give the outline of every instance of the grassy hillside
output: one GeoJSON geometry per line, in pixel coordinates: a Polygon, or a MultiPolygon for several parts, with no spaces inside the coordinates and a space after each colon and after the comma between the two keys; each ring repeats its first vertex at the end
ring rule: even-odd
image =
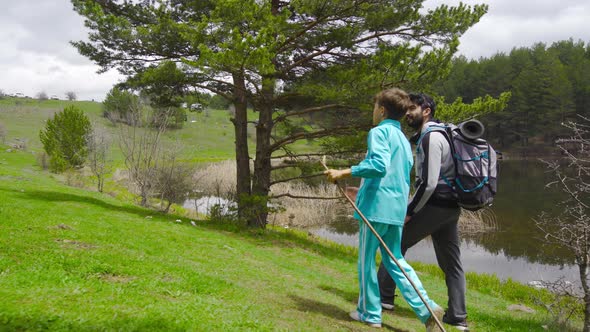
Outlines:
{"type": "MultiPolygon", "coordinates": [[[[44,122],[66,106],[73,104],[84,111],[96,127],[105,128],[114,138],[113,150],[115,163],[122,164],[122,158],[118,146],[117,135],[119,129],[102,116],[102,108],[101,103],[86,101],[71,101],[54,100],[40,101],[32,99],[16,98],[8,98],[0,101],[0,124],[4,125],[8,132],[7,143],[17,138],[26,138],[31,150],[41,150],[42,146],[39,140],[39,132],[44,126],[44,122]]],[[[182,155],[185,161],[214,161],[230,159],[234,158],[233,135],[233,126],[229,120],[230,116],[227,111],[213,110],[206,113],[198,113],[188,112],[188,120],[182,129],[168,131],[164,138],[164,142],[169,144],[178,139],[183,143],[182,155]]]]}
{"type": "MultiPolygon", "coordinates": [[[[39,101],[34,99],[16,98],[9,97],[0,100],[0,124],[6,128],[7,132],[6,143],[10,143],[17,139],[26,139],[30,150],[37,151],[43,150],[39,138],[39,131],[43,128],[46,120],[65,107],[73,104],[85,112],[96,127],[103,128],[112,135],[114,140],[113,149],[113,157],[115,164],[122,165],[123,159],[117,143],[117,137],[119,129],[102,116],[102,104],[90,101],[73,101],[53,100],[39,101]]],[[[182,129],[170,130],[165,133],[164,144],[172,144],[176,141],[180,142],[182,146],[181,155],[183,160],[189,162],[205,162],[235,159],[234,128],[230,120],[230,114],[224,110],[209,110],[201,113],[187,112],[188,118],[182,129]]],[[[255,146],[255,130],[254,125],[250,123],[249,128],[250,137],[249,148],[253,156],[255,146]]],[[[294,143],[295,151],[306,151],[313,148],[305,141],[294,143]]],[[[252,120],[256,120],[257,114],[250,112],[248,117],[252,120]]]]}
{"type": "MultiPolygon", "coordinates": [[[[371,329],[349,319],[347,313],[355,308],[357,294],[356,257],[353,249],[323,242],[289,230],[233,231],[225,225],[196,219],[194,227],[184,216],[163,215],[118,201],[110,196],[65,186],[35,166],[34,156],[25,152],[6,152],[6,147],[0,147],[0,298],[0,331],[274,331],[359,331],[371,329]]],[[[468,274],[468,310],[473,331],[543,331],[549,317],[546,311],[532,304],[531,295],[544,293],[510,282],[501,283],[494,277],[468,274]],[[507,310],[508,305],[521,302],[535,309],[535,314],[507,310]]],[[[405,302],[399,300],[396,312],[384,314],[384,330],[403,331],[424,331],[405,302]]],[[[438,267],[414,263],[430,296],[443,305],[446,301],[446,289],[438,267]]]]}

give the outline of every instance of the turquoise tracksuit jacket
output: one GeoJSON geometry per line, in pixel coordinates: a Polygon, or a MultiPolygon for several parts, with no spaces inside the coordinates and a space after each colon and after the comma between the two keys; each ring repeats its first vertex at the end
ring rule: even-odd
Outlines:
{"type": "MultiPolygon", "coordinates": [[[[410,174],[413,164],[413,157],[411,147],[407,139],[402,132],[400,122],[395,120],[385,119],[377,126],[370,130],[368,136],[368,151],[365,159],[357,165],[351,167],[352,176],[363,178],[356,200],[357,207],[369,221],[374,222],[403,226],[406,214],[410,183],[410,174]]],[[[360,216],[355,211],[354,218],[361,220],[360,216]]]]}

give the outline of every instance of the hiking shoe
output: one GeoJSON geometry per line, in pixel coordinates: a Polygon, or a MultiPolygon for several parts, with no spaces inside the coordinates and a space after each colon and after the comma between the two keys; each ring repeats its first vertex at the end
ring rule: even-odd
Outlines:
{"type": "Polygon", "coordinates": [[[357,311],[352,311],[354,312],[350,312],[349,315],[353,320],[361,322],[369,326],[370,327],[380,328],[382,327],[381,323],[376,323],[368,322],[361,320],[357,311]]]}
{"type": "MultiPolygon", "coordinates": [[[[427,332],[441,332],[443,331],[437,324],[433,316],[431,315],[425,323],[427,332]]],[[[443,316],[445,313],[443,309],[439,307],[438,307],[434,309],[433,310],[434,314],[442,324],[442,320],[443,316]]]]}
{"type": "Polygon", "coordinates": [[[447,317],[447,315],[445,314],[442,319],[443,322],[450,325],[454,326],[456,328],[461,331],[469,331],[468,325],[466,319],[460,320],[453,320],[447,317]]]}
{"type": "Polygon", "coordinates": [[[386,302],[381,302],[382,309],[392,311],[394,310],[394,304],[384,303],[386,302]]]}

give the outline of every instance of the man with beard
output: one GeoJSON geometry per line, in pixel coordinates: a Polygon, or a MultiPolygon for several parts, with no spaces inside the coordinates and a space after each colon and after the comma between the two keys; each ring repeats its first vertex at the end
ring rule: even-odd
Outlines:
{"type": "MultiPolygon", "coordinates": [[[[434,117],[436,106],[432,98],[424,94],[410,94],[410,99],[413,105],[406,111],[406,119],[409,126],[417,130],[416,134],[409,140],[417,145],[415,168],[416,173],[415,192],[408,205],[401,243],[402,256],[411,247],[426,237],[431,235],[439,267],[444,271],[448,294],[448,308],[443,318],[443,322],[454,326],[462,331],[468,331],[466,307],[465,300],[466,282],[460,256],[460,242],[458,234],[458,221],[461,212],[452,189],[443,179],[451,179],[455,177],[454,163],[448,140],[441,131],[429,131],[428,127],[440,124],[434,117]]],[[[381,263],[378,275],[382,305],[384,309],[393,310],[393,303],[396,285],[381,263]]]]}

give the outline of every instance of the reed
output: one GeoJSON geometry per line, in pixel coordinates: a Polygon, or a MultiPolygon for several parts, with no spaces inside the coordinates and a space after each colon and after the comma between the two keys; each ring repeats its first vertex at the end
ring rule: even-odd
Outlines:
{"type": "MultiPolygon", "coordinates": [[[[269,223],[279,226],[288,227],[306,228],[325,224],[336,219],[340,215],[352,214],[352,210],[346,203],[344,199],[304,199],[284,197],[271,200],[273,205],[282,207],[281,211],[269,216],[269,223]]],[[[193,177],[197,187],[201,190],[204,195],[210,195],[230,199],[235,196],[236,178],[235,162],[230,160],[220,162],[210,163],[196,171],[193,177]]],[[[294,196],[315,197],[339,197],[340,193],[335,185],[327,182],[312,186],[300,181],[290,181],[292,182],[279,183],[271,187],[271,196],[276,196],[287,193],[294,196]]],[[[462,210],[459,222],[459,231],[464,234],[471,234],[491,231],[498,228],[495,214],[489,209],[483,209],[478,211],[472,211],[462,210]]]]}
{"type": "MultiPolygon", "coordinates": [[[[271,217],[270,222],[276,225],[304,228],[324,224],[336,219],[337,215],[346,207],[344,199],[296,199],[288,197],[281,197],[275,201],[285,209],[271,217]]],[[[340,193],[335,185],[327,183],[311,186],[301,182],[287,182],[277,184],[271,188],[271,194],[276,195],[287,193],[296,196],[334,198],[340,197],[340,193]]]]}
{"type": "Polygon", "coordinates": [[[498,227],[497,219],[495,213],[490,209],[482,209],[478,211],[470,211],[462,209],[458,224],[460,233],[465,234],[469,234],[482,233],[492,231],[497,229],[498,227]]]}

